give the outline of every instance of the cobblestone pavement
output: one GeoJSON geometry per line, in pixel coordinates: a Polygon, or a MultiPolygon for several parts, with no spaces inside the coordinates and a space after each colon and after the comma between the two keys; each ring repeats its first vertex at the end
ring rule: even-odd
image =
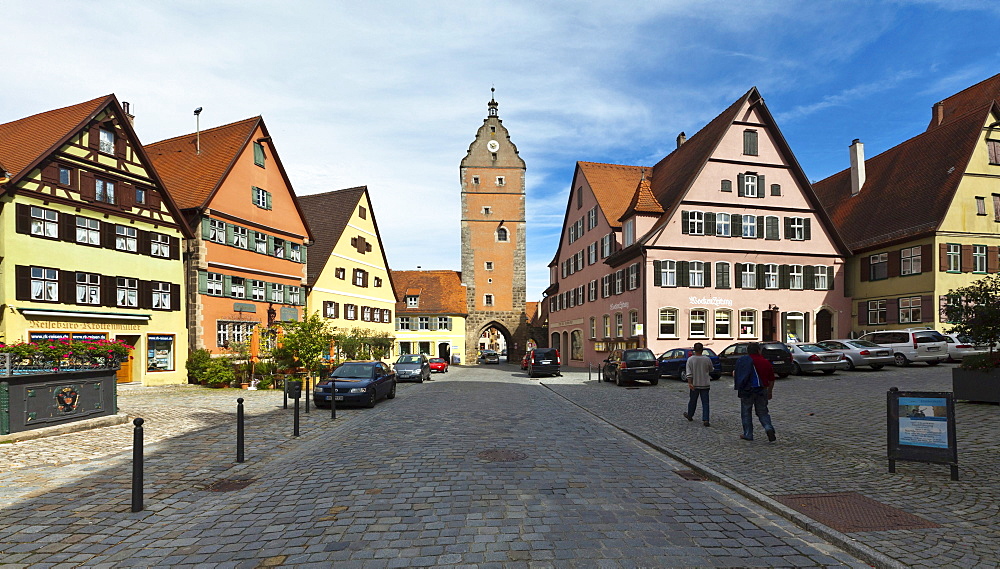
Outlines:
{"type": "Polygon", "coordinates": [[[564,372],[564,377],[540,380],[550,389],[616,426],[686,462],[703,466],[769,497],[797,494],[855,492],[921,517],[941,526],[931,529],[854,532],[847,536],[910,567],[996,567],[1000,565],[1000,413],[998,405],[956,402],[956,422],[960,481],[951,481],[948,466],[898,461],[895,475],[887,472],[886,445],[886,392],[892,387],[916,391],[951,391],[951,364],[934,367],[916,364],[911,367],[799,376],[778,381],[770,407],[778,439],[768,444],[756,424],[757,439],[750,442],[738,439],[741,432],[738,400],[728,376],[712,384],[711,396],[711,428],[704,428],[699,421],[689,422],[682,417],[688,398],[687,383],[666,379],[656,385],[627,389],[589,379],[586,372],[564,372]]]}
{"type": "Polygon", "coordinates": [[[147,418],[145,512],[129,513],[131,424],[0,446],[0,564],[12,567],[295,567],[378,568],[430,566],[500,567],[736,567],[867,566],[838,548],[712,481],[686,481],[672,471],[686,467],[566,401],[564,396],[582,388],[603,396],[613,391],[606,386],[564,383],[545,388],[507,366],[458,369],[427,384],[401,384],[396,398],[371,409],[339,410],[337,422],[323,409],[302,416],[302,437],[291,438],[291,412],[280,409],[280,393],[186,388],[126,389],[119,398],[122,410],[147,418]],[[234,465],[234,397],[247,398],[247,463],[234,465]],[[248,482],[242,491],[216,492],[220,480],[248,482]]]}

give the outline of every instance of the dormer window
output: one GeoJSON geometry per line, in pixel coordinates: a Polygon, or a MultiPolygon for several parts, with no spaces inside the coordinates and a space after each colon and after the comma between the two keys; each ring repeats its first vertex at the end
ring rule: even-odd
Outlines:
{"type": "Polygon", "coordinates": [[[407,308],[419,308],[419,295],[409,295],[405,297],[406,303],[407,308]]]}
{"type": "Polygon", "coordinates": [[[113,130],[103,128],[99,128],[99,150],[104,153],[113,154],[115,149],[115,135],[113,130]]]}
{"type": "Polygon", "coordinates": [[[624,230],[623,228],[624,238],[624,245],[625,247],[629,246],[635,242],[635,219],[628,219],[624,224],[624,230]]]}

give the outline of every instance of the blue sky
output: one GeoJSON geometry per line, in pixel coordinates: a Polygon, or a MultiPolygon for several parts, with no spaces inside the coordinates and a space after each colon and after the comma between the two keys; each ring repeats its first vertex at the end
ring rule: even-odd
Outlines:
{"type": "Polygon", "coordinates": [[[1000,22],[1000,2],[954,0],[842,1],[506,1],[404,2],[274,1],[74,2],[0,0],[6,28],[0,39],[5,79],[0,94],[0,123],[113,92],[134,107],[138,135],[146,144],[195,130],[192,109],[201,105],[203,129],[262,114],[297,193],[307,194],[367,184],[392,269],[459,269],[459,164],[485,115],[490,86],[496,85],[501,116],[527,165],[528,300],[537,300],[548,283],[547,264],[554,254],[575,161],[651,165],[671,151],[680,130],[692,135],[752,86],[757,86],[808,176],[816,181],[847,167],[850,140],[861,138],[870,157],[924,130],[934,102],[1000,72],[995,30],[1000,22]]]}

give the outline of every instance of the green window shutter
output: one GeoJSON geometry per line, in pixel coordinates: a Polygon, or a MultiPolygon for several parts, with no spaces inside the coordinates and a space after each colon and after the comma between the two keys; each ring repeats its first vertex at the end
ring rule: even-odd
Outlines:
{"type": "Polygon", "coordinates": [[[788,290],[790,287],[790,267],[787,265],[779,265],[779,289],[788,290]]]}
{"type": "Polygon", "coordinates": [[[827,278],[827,290],[834,290],[834,266],[826,266],[827,278]]]}
{"type": "Polygon", "coordinates": [[[262,190],[254,186],[251,186],[251,200],[254,205],[258,205],[258,192],[262,190]]]}
{"type": "Polygon", "coordinates": [[[453,329],[452,317],[448,317],[447,320],[447,328],[449,331],[453,329]]]}
{"type": "Polygon", "coordinates": [[[271,210],[272,208],[272,196],[270,192],[264,191],[266,202],[266,208],[264,209],[271,210]]]}
{"type": "Polygon", "coordinates": [[[232,276],[228,275],[223,275],[223,295],[227,297],[232,297],[232,276]]]}
{"type": "Polygon", "coordinates": [[[805,265],[803,268],[803,290],[815,290],[815,270],[814,266],[810,265],[805,265]]]}
{"type": "Polygon", "coordinates": [[[757,198],[764,198],[766,191],[765,177],[762,175],[757,175],[757,198]]]}
{"type": "Polygon", "coordinates": [[[305,245],[301,245],[300,248],[300,262],[304,264],[308,263],[307,262],[307,248],[305,245]]]}
{"type": "Polygon", "coordinates": [[[247,249],[252,251],[255,250],[256,231],[252,230],[248,230],[247,235],[247,249]]]}
{"type": "Polygon", "coordinates": [[[662,276],[661,272],[662,268],[662,261],[654,260],[653,262],[654,282],[654,286],[658,287],[662,287],[662,276]]]}
{"type": "Polygon", "coordinates": [[[198,271],[198,289],[199,293],[203,294],[207,293],[207,271],[198,271]]]}
{"type": "Polygon", "coordinates": [[[283,298],[282,302],[285,304],[291,304],[290,295],[290,287],[287,285],[283,287],[283,298]]]}
{"type": "Polygon", "coordinates": [[[430,317],[430,319],[429,326],[430,330],[436,331],[438,329],[437,322],[437,317],[430,317]]]}
{"type": "Polygon", "coordinates": [[[210,220],[208,217],[204,217],[201,224],[202,228],[202,238],[206,240],[210,239],[211,231],[210,224],[210,220]]]}
{"type": "Polygon", "coordinates": [[[395,330],[398,331],[400,330],[400,319],[401,318],[397,317],[395,319],[395,330]]]}
{"type": "Polygon", "coordinates": [[[710,236],[714,236],[716,233],[716,214],[713,212],[706,212],[704,215],[704,234],[710,236]]]}
{"type": "Polygon", "coordinates": [[[271,256],[275,255],[274,254],[274,237],[269,235],[267,237],[267,254],[271,256]]]}
{"type": "Polygon", "coordinates": [[[255,142],[253,147],[254,151],[254,161],[257,166],[264,167],[265,163],[265,157],[263,147],[261,143],[255,142]]]}
{"type": "Polygon", "coordinates": [[[712,262],[705,262],[703,271],[704,287],[709,288],[712,286],[712,262]]]}
{"type": "Polygon", "coordinates": [[[682,234],[689,234],[689,211],[682,210],[682,221],[681,219],[682,227],[682,234]]]}
{"type": "Polygon", "coordinates": [[[226,223],[226,241],[227,245],[235,245],[234,235],[235,233],[233,224],[226,223]]]}
{"type": "Polygon", "coordinates": [[[811,240],[811,222],[810,218],[804,218],[804,240],[811,240]]]}
{"type": "Polygon", "coordinates": [[[745,175],[741,173],[737,177],[737,193],[738,197],[745,197],[745,175]]]}
{"type": "Polygon", "coordinates": [[[764,216],[756,216],[756,238],[761,239],[765,238],[764,216]]]}
{"type": "Polygon", "coordinates": [[[733,263],[733,278],[734,288],[742,288],[742,283],[743,263],[733,263]]]}
{"type": "Polygon", "coordinates": [[[734,213],[730,215],[731,225],[731,235],[736,238],[742,237],[742,213],[734,213]]]}
{"type": "Polygon", "coordinates": [[[791,231],[792,219],[789,217],[784,217],[784,233],[785,239],[790,239],[791,231]]]}
{"type": "Polygon", "coordinates": [[[676,265],[677,269],[676,280],[678,286],[682,287],[686,287],[690,286],[689,263],[688,261],[678,261],[676,265]]]}

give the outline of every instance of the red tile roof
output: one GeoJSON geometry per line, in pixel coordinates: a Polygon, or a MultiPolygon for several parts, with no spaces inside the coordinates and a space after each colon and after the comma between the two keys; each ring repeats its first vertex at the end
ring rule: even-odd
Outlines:
{"type": "Polygon", "coordinates": [[[462,285],[460,272],[444,270],[431,270],[427,271],[391,271],[391,277],[396,291],[407,291],[397,293],[396,313],[400,315],[417,314],[467,315],[466,288],[462,285]],[[419,290],[419,308],[406,308],[405,296],[415,289],[419,290]]]}
{"type": "Polygon", "coordinates": [[[262,119],[258,116],[241,121],[201,131],[200,136],[200,155],[196,151],[196,132],[146,145],[145,149],[167,186],[168,190],[182,209],[200,208],[206,205],[217,188],[222,182],[262,119]]]}
{"type": "Polygon", "coordinates": [[[11,174],[11,178],[15,179],[27,173],[25,169],[32,165],[39,159],[53,151],[67,139],[78,132],[107,105],[115,100],[113,95],[106,95],[83,103],[44,112],[0,125],[0,164],[11,174]]]}
{"type": "Polygon", "coordinates": [[[653,195],[648,177],[643,176],[639,182],[635,190],[631,201],[624,214],[619,218],[619,222],[623,221],[633,214],[660,214],[664,213],[664,209],[659,203],[653,195]]]}
{"type": "Polygon", "coordinates": [[[990,113],[997,112],[996,102],[980,108],[923,133],[865,161],[866,180],[858,195],[852,197],[849,168],[813,184],[814,189],[848,246],[855,252],[867,250],[913,238],[936,230],[948,210],[990,113]]]}
{"type": "Polygon", "coordinates": [[[635,193],[637,185],[644,174],[648,175],[651,170],[647,167],[585,162],[578,162],[577,166],[588,182],[595,195],[601,209],[609,223],[613,227],[621,227],[620,219],[628,207],[635,193]]]}
{"type": "Polygon", "coordinates": [[[1000,74],[996,75],[967,88],[937,103],[932,109],[932,118],[926,130],[931,130],[978,109],[994,100],[1000,102],[1000,74]]]}
{"type": "MultiPolygon", "coordinates": [[[[309,249],[307,260],[307,281],[309,286],[313,286],[321,274],[330,256],[340,239],[347,225],[357,208],[359,202],[368,189],[365,185],[353,188],[301,196],[298,199],[304,211],[306,219],[313,233],[315,243],[309,249]]],[[[385,262],[384,251],[381,246],[381,238],[379,237],[380,250],[383,250],[383,261],[385,262]]],[[[375,222],[374,212],[371,212],[373,223],[375,222]]]]}

